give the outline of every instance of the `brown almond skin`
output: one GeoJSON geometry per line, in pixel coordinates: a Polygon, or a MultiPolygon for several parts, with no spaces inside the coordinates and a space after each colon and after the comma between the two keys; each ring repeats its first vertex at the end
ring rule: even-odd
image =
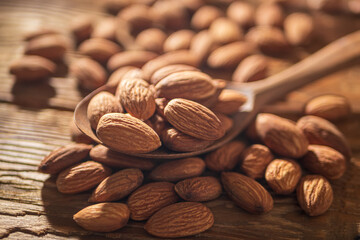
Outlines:
{"type": "Polygon", "coordinates": [[[216,103],[215,104],[212,108],[213,111],[219,112],[224,114],[229,115],[239,112],[239,108],[247,101],[247,97],[237,91],[230,89],[224,89],[220,94],[216,103]]]}
{"type": "Polygon", "coordinates": [[[50,154],[45,157],[39,165],[38,170],[39,171],[44,173],[55,174],[66,168],[79,162],[87,157],[93,145],[81,144],[70,144],[53,150],[50,154]]]}
{"type": "Polygon", "coordinates": [[[92,16],[84,15],[82,16],[76,17],[73,19],[72,20],[70,26],[70,30],[72,34],[75,38],[76,42],[79,43],[89,38],[90,37],[93,30],[93,21],[91,17],[92,16]]]}
{"type": "Polygon", "coordinates": [[[209,32],[211,35],[214,41],[220,44],[225,44],[241,40],[243,37],[243,33],[240,27],[233,21],[227,18],[221,17],[222,18],[218,18],[214,21],[212,23],[209,28],[209,32]]]}
{"type": "Polygon", "coordinates": [[[192,101],[179,98],[177,98],[170,101],[166,106],[164,111],[166,118],[175,128],[184,133],[199,139],[208,140],[216,140],[224,136],[225,132],[220,121],[212,111],[202,105],[192,101]]]}
{"type": "Polygon", "coordinates": [[[351,156],[351,151],[346,139],[344,135],[339,130],[335,125],[325,119],[315,116],[304,116],[297,121],[297,127],[301,129],[307,138],[310,144],[320,145],[324,145],[332,148],[338,151],[344,155],[349,160],[351,156]]]}
{"type": "Polygon", "coordinates": [[[296,46],[299,45],[303,45],[310,42],[312,36],[314,32],[314,23],[312,18],[310,15],[303,13],[294,13],[287,16],[284,22],[284,25],[285,35],[289,43],[296,46]]]}
{"type": "Polygon", "coordinates": [[[174,32],[170,35],[169,36],[164,43],[163,50],[164,48],[164,52],[177,51],[175,50],[189,49],[190,45],[192,39],[195,34],[196,33],[191,30],[185,29],[174,32]]]}
{"type": "Polygon", "coordinates": [[[231,3],[227,9],[227,16],[232,20],[239,24],[241,26],[245,28],[254,25],[255,10],[254,6],[246,2],[234,1],[235,2],[231,3]]]}
{"type": "Polygon", "coordinates": [[[9,70],[10,74],[15,75],[16,81],[21,82],[30,82],[42,80],[47,78],[54,74],[56,69],[56,64],[51,61],[45,58],[38,56],[25,56],[11,63],[9,70]]]}
{"type": "Polygon", "coordinates": [[[117,17],[125,21],[131,26],[134,31],[137,31],[148,28],[152,25],[152,20],[149,6],[142,4],[136,4],[136,3],[128,6],[123,9],[118,13],[117,17]]]}
{"type": "Polygon", "coordinates": [[[59,34],[59,32],[55,30],[51,29],[43,28],[39,28],[41,29],[32,30],[24,34],[23,39],[25,41],[29,41],[41,36],[48,35],[59,34]]]}
{"type": "Polygon", "coordinates": [[[172,65],[169,65],[161,68],[156,71],[152,76],[150,82],[155,85],[160,81],[171,74],[185,71],[199,71],[199,69],[189,65],[181,64],[176,64],[172,65]]]}
{"type": "Polygon", "coordinates": [[[108,61],[107,65],[107,69],[111,72],[112,72],[122,67],[128,66],[132,66],[140,68],[145,64],[159,55],[155,53],[148,51],[130,50],[132,51],[126,51],[114,54],[108,61]]]}
{"type": "Polygon", "coordinates": [[[87,112],[87,116],[90,122],[91,128],[96,129],[99,121],[102,116],[108,113],[114,113],[119,112],[119,113],[123,112],[123,109],[121,105],[116,99],[114,95],[108,92],[102,91],[95,95],[90,101],[88,105],[87,112]]]}
{"type": "Polygon", "coordinates": [[[212,227],[214,223],[214,217],[212,213],[209,208],[204,205],[200,203],[192,202],[180,202],[168,206],[160,210],[153,215],[147,222],[144,227],[146,231],[150,234],[154,236],[166,238],[170,238],[183,237],[194,235],[202,232],[212,227]]]}
{"type": "Polygon", "coordinates": [[[80,163],[61,171],[57,178],[56,183],[57,188],[59,192],[67,194],[73,194],[83,192],[91,189],[98,185],[102,181],[111,174],[111,169],[99,163],[91,161],[85,161],[87,162],[80,163]]]}
{"type": "Polygon", "coordinates": [[[308,145],[308,141],[306,137],[303,133],[300,128],[296,127],[295,123],[289,120],[272,114],[262,113],[257,116],[255,124],[257,133],[259,137],[262,141],[268,147],[275,153],[285,157],[294,158],[300,158],[306,154],[308,145]]]}
{"type": "Polygon", "coordinates": [[[65,37],[57,34],[46,34],[48,35],[43,35],[35,38],[29,41],[28,42],[25,48],[25,55],[35,55],[44,57],[49,59],[55,61],[61,60],[64,57],[66,49],[68,48],[68,43],[65,37]]]}
{"type": "Polygon", "coordinates": [[[331,148],[326,146],[316,145],[309,145],[307,154],[302,158],[301,162],[303,166],[313,173],[322,175],[328,179],[338,179],[342,177],[346,170],[346,161],[343,155],[337,151],[331,148]]]}
{"type": "Polygon", "coordinates": [[[163,131],[161,135],[161,139],[164,145],[165,146],[171,150],[179,152],[189,152],[198,151],[203,149],[209,146],[213,143],[213,141],[198,139],[181,132],[174,128],[168,128],[163,131]]]}
{"type": "Polygon", "coordinates": [[[126,204],[120,203],[100,203],[93,205],[89,206],[76,213],[73,217],[74,221],[79,225],[85,229],[89,231],[102,232],[111,232],[119,229],[123,227],[127,224],[129,218],[130,212],[126,204]]]}
{"type": "Polygon", "coordinates": [[[269,212],[273,207],[273,200],[269,192],[260,184],[251,178],[247,177],[244,175],[234,172],[222,172],[221,177],[221,181],[225,190],[230,198],[241,208],[251,213],[256,214],[263,214],[269,212]]]}
{"type": "Polygon", "coordinates": [[[331,186],[329,182],[323,176],[317,175],[308,175],[303,177],[298,185],[297,190],[297,197],[300,207],[304,210],[307,215],[312,216],[318,216],[325,213],[331,205],[333,200],[333,191],[331,186]]]}
{"type": "Polygon", "coordinates": [[[125,75],[129,72],[133,70],[138,69],[138,68],[131,66],[124,66],[126,67],[122,67],[114,71],[110,76],[106,84],[110,86],[111,87],[116,88],[122,80],[125,75]]]}
{"type": "Polygon", "coordinates": [[[132,193],[129,197],[127,203],[129,207],[131,213],[130,218],[136,221],[142,221],[147,219],[159,210],[169,205],[176,203],[179,199],[174,190],[174,184],[169,182],[152,182],[154,183],[149,183],[139,188],[132,193]]]}
{"type": "Polygon", "coordinates": [[[299,164],[293,160],[287,159],[275,159],[267,166],[265,174],[265,178],[268,184],[271,188],[277,194],[285,195],[290,194],[295,190],[298,183],[301,177],[302,172],[301,168],[299,164]]]}
{"type": "Polygon", "coordinates": [[[156,1],[153,5],[151,9],[152,16],[154,21],[155,25],[160,25],[164,27],[165,29],[170,30],[178,30],[186,28],[188,24],[188,20],[189,18],[187,10],[183,4],[181,2],[177,1],[156,1]]]}
{"type": "Polygon", "coordinates": [[[213,200],[219,197],[222,192],[222,188],[220,183],[218,179],[214,177],[209,176],[205,177],[196,177],[183,180],[179,182],[175,185],[175,190],[178,195],[183,199],[187,201],[194,202],[200,202],[213,200]]]}
{"type": "Polygon", "coordinates": [[[108,166],[118,168],[138,168],[142,170],[150,170],[154,167],[154,163],[149,159],[134,157],[135,156],[130,156],[117,152],[113,151],[106,147],[100,144],[91,149],[89,154],[91,159],[97,162],[99,162],[108,166]]]}
{"type": "Polygon", "coordinates": [[[94,28],[91,34],[91,38],[102,38],[107,39],[113,41],[115,41],[116,23],[116,18],[114,17],[108,17],[101,19],[94,27],[94,28]]]}
{"type": "Polygon", "coordinates": [[[273,154],[271,153],[270,149],[263,145],[259,144],[255,144],[245,149],[241,156],[240,169],[248,176],[255,179],[256,178],[260,178],[264,177],[265,170],[268,165],[274,158],[273,154]]]}
{"type": "Polygon", "coordinates": [[[195,101],[206,107],[210,108],[214,106],[218,100],[219,96],[225,88],[226,86],[226,82],[228,81],[221,79],[213,79],[212,81],[215,86],[216,86],[216,90],[215,93],[206,98],[200,99],[195,101]]]}
{"type": "Polygon", "coordinates": [[[92,194],[88,201],[91,202],[103,202],[116,201],[121,199],[127,196],[141,185],[144,177],[142,172],[138,169],[134,168],[127,169],[121,170],[104,179],[97,187],[92,194]]]}
{"type": "Polygon", "coordinates": [[[227,133],[228,132],[232,129],[234,122],[233,124],[233,119],[232,119],[224,114],[223,113],[215,112],[214,112],[217,117],[218,117],[221,122],[225,132],[227,133]]]}
{"type": "Polygon", "coordinates": [[[199,32],[194,36],[190,45],[190,51],[198,58],[200,63],[205,63],[207,59],[207,58],[212,51],[218,47],[218,43],[215,42],[208,30],[204,30],[199,32]]]}
{"type": "Polygon", "coordinates": [[[154,130],[142,121],[132,116],[120,113],[110,113],[104,115],[100,120],[97,128],[96,133],[100,140],[104,142],[108,146],[112,149],[124,153],[145,153],[153,151],[161,146],[160,138],[154,130]]]}
{"type": "Polygon", "coordinates": [[[240,156],[245,147],[245,145],[243,142],[235,140],[226,144],[214,151],[206,155],[205,160],[206,165],[210,170],[218,172],[222,171],[231,170],[234,168],[239,161],[240,160],[240,156]]]}
{"type": "Polygon", "coordinates": [[[259,6],[258,7],[255,14],[255,21],[256,25],[263,26],[275,26],[280,27],[283,25],[284,17],[284,12],[280,5],[275,3],[264,3],[259,6]]]}
{"type": "Polygon", "coordinates": [[[155,28],[150,28],[143,31],[138,34],[135,40],[135,43],[140,46],[143,50],[155,52],[159,54],[163,52],[163,45],[167,37],[166,32],[165,34],[162,30],[155,28]]]}
{"type": "Polygon", "coordinates": [[[192,17],[191,22],[191,26],[196,29],[199,30],[207,29],[215,19],[216,19],[223,16],[223,12],[218,8],[214,6],[209,5],[205,5],[200,8],[196,11],[192,17]]]}
{"type": "Polygon", "coordinates": [[[87,40],[86,40],[79,45],[78,50],[81,54],[86,55],[98,62],[102,64],[104,64],[108,61],[110,57],[117,53],[121,51],[121,47],[115,43],[109,40],[100,38],[92,38],[87,40]]]}
{"type": "Polygon", "coordinates": [[[180,159],[167,162],[161,164],[151,171],[150,176],[149,174],[150,179],[157,181],[164,181],[175,182],[187,178],[198,176],[202,174],[205,169],[205,162],[201,158],[195,157],[180,159]]]}
{"type": "Polygon", "coordinates": [[[268,61],[264,56],[260,55],[253,55],[244,59],[237,67],[234,72],[232,76],[232,80],[235,82],[251,82],[260,80],[266,78],[267,76],[269,66],[269,62],[268,61]]]}

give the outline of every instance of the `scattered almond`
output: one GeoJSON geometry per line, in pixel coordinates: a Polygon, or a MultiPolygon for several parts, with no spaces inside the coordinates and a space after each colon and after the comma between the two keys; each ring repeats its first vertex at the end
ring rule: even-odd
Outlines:
{"type": "Polygon", "coordinates": [[[232,80],[235,82],[251,82],[263,79],[267,76],[268,69],[269,67],[269,63],[265,57],[261,55],[251,55],[253,56],[246,57],[237,67],[232,76],[232,80]]]}
{"type": "Polygon", "coordinates": [[[67,49],[69,44],[66,38],[63,36],[56,34],[47,34],[45,35],[39,36],[29,41],[28,42],[25,48],[25,54],[28,55],[35,55],[47,58],[54,61],[58,61],[62,59],[64,56],[65,52],[67,49]]]}
{"type": "Polygon", "coordinates": [[[205,5],[198,9],[194,14],[191,20],[191,26],[195,28],[195,29],[202,30],[210,27],[211,23],[218,18],[223,16],[223,14],[221,10],[215,6],[205,5]]]}
{"type": "Polygon", "coordinates": [[[73,76],[77,79],[80,86],[88,90],[93,90],[105,84],[107,75],[105,70],[100,64],[93,60],[88,58],[82,58],[77,60],[70,65],[70,71],[73,76]]]}
{"type": "Polygon", "coordinates": [[[248,176],[255,179],[256,178],[260,178],[264,177],[264,175],[267,165],[272,161],[274,157],[270,150],[270,149],[263,145],[259,144],[254,144],[244,150],[244,151],[241,155],[240,167],[243,172],[248,176]]]}
{"type": "Polygon", "coordinates": [[[71,32],[75,38],[77,43],[79,43],[89,38],[90,38],[91,34],[93,30],[93,22],[91,17],[86,15],[82,15],[84,16],[75,17],[77,18],[72,19],[70,26],[70,30],[71,32]]]}
{"type": "Polygon", "coordinates": [[[214,40],[216,42],[220,44],[225,44],[241,40],[243,37],[243,33],[240,27],[233,21],[227,18],[219,18],[212,22],[212,23],[209,29],[209,32],[214,40]]]}
{"type": "Polygon", "coordinates": [[[115,54],[109,60],[107,64],[107,69],[112,72],[122,67],[128,66],[132,66],[140,68],[145,64],[158,56],[156,53],[147,51],[126,51],[115,54]]]}
{"type": "Polygon", "coordinates": [[[284,19],[284,14],[283,10],[279,4],[275,3],[263,3],[257,8],[255,16],[255,21],[256,25],[265,26],[271,26],[282,27],[284,19]]]}
{"type": "Polygon", "coordinates": [[[245,2],[235,1],[231,3],[227,9],[227,16],[232,20],[239,24],[240,26],[245,27],[249,27],[253,25],[254,25],[255,10],[254,6],[249,3],[245,2]]]}
{"type": "Polygon", "coordinates": [[[308,43],[311,39],[312,35],[314,31],[314,23],[312,17],[307,14],[303,13],[293,13],[286,17],[284,24],[284,29],[286,37],[289,43],[293,45],[302,45],[308,43]]]}
{"type": "Polygon", "coordinates": [[[183,29],[185,30],[180,30],[175,32],[170,35],[169,36],[164,43],[163,50],[164,48],[164,52],[168,52],[172,51],[185,49],[189,49],[192,39],[195,34],[196,33],[191,30],[183,29]]]}
{"type": "Polygon", "coordinates": [[[112,56],[117,53],[121,51],[121,50],[120,46],[113,42],[109,40],[100,38],[93,38],[86,40],[79,45],[78,50],[81,54],[88,56],[98,62],[102,64],[106,63],[109,59],[112,56]]]}
{"type": "Polygon", "coordinates": [[[167,36],[162,30],[155,28],[149,28],[139,33],[136,38],[135,43],[140,46],[143,50],[148,51],[150,51],[158,53],[162,53],[163,51],[163,45],[167,37],[167,36]]]}

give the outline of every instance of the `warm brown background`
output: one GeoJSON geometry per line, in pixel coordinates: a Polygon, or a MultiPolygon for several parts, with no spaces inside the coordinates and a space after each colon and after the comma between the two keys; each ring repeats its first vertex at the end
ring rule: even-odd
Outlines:
{"type": "MultiPolygon", "coordinates": [[[[39,161],[55,147],[69,143],[69,124],[72,117],[72,111],[81,96],[73,79],[64,77],[66,72],[66,65],[60,66],[59,74],[47,83],[28,85],[15,84],[7,69],[10,62],[22,55],[23,47],[20,36],[26,31],[44,26],[54,28],[67,34],[68,24],[73,16],[84,13],[89,13],[97,17],[101,15],[100,1],[92,0],[0,0],[0,238],[21,239],[104,239],[105,237],[127,239],[151,239],[142,228],[143,223],[133,222],[123,229],[113,233],[103,234],[87,232],[76,225],[71,216],[86,205],[89,193],[74,195],[64,195],[57,192],[54,180],[36,171],[39,161]]],[[[341,70],[290,94],[285,100],[269,106],[264,110],[292,117],[298,117],[304,102],[313,96],[323,93],[334,93],[343,94],[350,99],[354,112],[352,117],[337,124],[349,140],[354,156],[344,177],[332,182],[335,196],[333,204],[327,213],[321,216],[310,218],[302,212],[296,202],[295,194],[284,197],[274,196],[275,201],[274,208],[269,214],[261,216],[250,215],[238,208],[224,196],[218,200],[205,203],[215,213],[215,225],[209,230],[192,239],[353,239],[360,234],[360,61],[354,61],[341,70]]],[[[318,24],[318,38],[305,52],[300,49],[298,56],[305,56],[310,52],[329,41],[360,28],[360,17],[341,15],[332,16],[313,12],[318,24]]],[[[274,72],[290,63],[282,60],[274,62],[274,72]]],[[[70,61],[75,55],[69,51],[66,61],[70,61]]]]}

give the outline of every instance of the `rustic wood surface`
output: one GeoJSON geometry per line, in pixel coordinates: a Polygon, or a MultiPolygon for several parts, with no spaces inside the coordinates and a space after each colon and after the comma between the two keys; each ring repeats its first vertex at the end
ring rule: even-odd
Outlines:
{"type": "MultiPolygon", "coordinates": [[[[20,36],[26,31],[44,26],[52,27],[66,34],[68,23],[74,15],[85,13],[98,17],[102,15],[99,2],[95,0],[72,0],[53,1],[0,0],[0,184],[0,238],[15,239],[102,239],[110,238],[129,239],[153,239],[143,229],[143,223],[131,221],[127,227],[113,233],[101,234],[86,231],[77,226],[71,216],[86,205],[90,192],[74,195],[64,195],[57,192],[54,179],[36,171],[39,161],[53,149],[70,142],[69,129],[73,109],[84,93],[80,93],[73,78],[66,78],[66,64],[60,67],[59,75],[48,82],[32,85],[15,84],[7,69],[10,62],[22,55],[23,47],[20,36]]],[[[311,97],[324,93],[334,93],[343,94],[350,99],[354,113],[349,119],[337,123],[338,127],[343,131],[351,146],[353,157],[349,163],[346,175],[339,180],[331,181],[335,195],[333,204],[327,213],[318,217],[309,217],[303,213],[297,204],[295,194],[284,197],[274,196],[274,209],[268,214],[260,216],[248,214],[237,207],[225,196],[205,204],[215,213],[215,223],[212,229],[189,239],[355,239],[360,233],[360,61],[354,61],[338,71],[288,95],[284,100],[268,106],[263,110],[297,118],[301,112],[304,102],[311,97]]],[[[320,40],[305,51],[301,51],[301,56],[305,56],[320,46],[347,33],[360,29],[360,17],[345,15],[332,16],[314,12],[314,17],[318,19],[320,40]]],[[[283,67],[290,63],[276,60],[274,65],[283,67]]],[[[69,50],[66,61],[70,61],[76,54],[69,50]]]]}

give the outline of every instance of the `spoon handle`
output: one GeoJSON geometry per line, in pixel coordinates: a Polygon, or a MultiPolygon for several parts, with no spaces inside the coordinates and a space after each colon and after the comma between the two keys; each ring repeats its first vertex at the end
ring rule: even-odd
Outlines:
{"type": "Polygon", "coordinates": [[[350,60],[360,56],[360,31],[356,31],[337,40],[331,43],[315,53],[285,70],[279,73],[260,81],[246,84],[252,90],[255,95],[256,105],[260,106],[283,96],[287,93],[319,77],[324,74],[329,73],[329,71],[350,60]]]}

